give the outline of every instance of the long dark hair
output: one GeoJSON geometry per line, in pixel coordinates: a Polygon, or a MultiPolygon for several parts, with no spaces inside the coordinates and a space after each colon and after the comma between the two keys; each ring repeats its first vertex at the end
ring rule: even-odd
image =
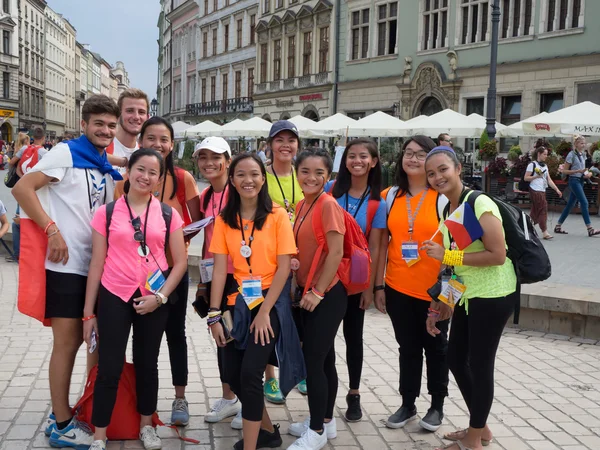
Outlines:
{"type": "Polygon", "coordinates": [[[410,143],[414,142],[419,145],[422,149],[428,153],[436,146],[435,142],[429,137],[422,135],[415,135],[408,139],[404,144],[400,153],[396,164],[395,185],[399,187],[399,192],[400,196],[410,194],[408,176],[402,167],[402,163],[405,150],[410,143]]]}
{"type": "MultiPolygon", "coordinates": [[[[127,167],[129,173],[133,167],[142,157],[149,156],[157,158],[159,162],[160,170],[160,176],[162,176],[164,172],[165,168],[165,163],[163,158],[161,154],[157,151],[153,149],[145,148],[141,148],[134,152],[129,159],[127,167]]],[[[129,178],[124,182],[124,190],[125,194],[129,194],[130,184],[129,178]]]]}
{"type": "MultiPolygon", "coordinates": [[[[212,184],[210,184],[204,197],[203,204],[203,210],[206,211],[208,207],[211,198],[214,192],[214,188],[213,188],[212,184]]],[[[226,161],[230,161],[231,157],[230,159],[229,153],[226,152],[221,154],[225,159],[226,161]]]]}
{"type": "MultiPolygon", "coordinates": [[[[140,132],[139,138],[140,142],[143,138],[148,127],[156,125],[163,125],[169,130],[172,143],[174,140],[174,130],[171,124],[165,119],[159,116],[153,116],[146,121],[143,125],[140,132]]],[[[173,199],[176,194],[178,187],[177,178],[175,174],[175,168],[173,160],[173,149],[167,156],[164,161],[165,166],[168,173],[172,176],[173,182],[173,189],[170,195],[169,199],[173,199]]]]}
{"type": "Polygon", "coordinates": [[[335,183],[333,187],[332,194],[335,198],[339,198],[348,193],[351,187],[352,176],[349,171],[346,165],[347,156],[351,147],[357,145],[364,146],[368,151],[372,158],[377,159],[377,163],[373,168],[369,170],[367,183],[370,190],[370,199],[375,200],[380,200],[380,196],[382,181],[382,172],[380,158],[377,145],[373,140],[365,138],[358,138],[349,142],[346,147],[341,160],[340,167],[335,183]]]}
{"type": "Polygon", "coordinates": [[[267,218],[268,214],[272,213],[273,205],[272,201],[268,193],[268,187],[266,179],[266,171],[261,159],[255,153],[243,153],[233,157],[229,172],[229,188],[228,192],[227,203],[220,213],[221,217],[228,226],[232,229],[240,229],[240,225],[238,217],[241,206],[241,201],[240,196],[232,182],[236,167],[242,161],[246,159],[252,159],[259,167],[262,175],[265,181],[258,195],[257,208],[254,220],[254,224],[257,230],[261,230],[267,218]]]}

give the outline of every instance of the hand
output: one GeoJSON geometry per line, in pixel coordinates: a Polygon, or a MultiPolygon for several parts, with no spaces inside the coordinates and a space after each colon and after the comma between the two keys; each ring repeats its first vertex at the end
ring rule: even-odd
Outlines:
{"type": "Polygon", "coordinates": [[[430,240],[425,240],[420,250],[425,250],[428,256],[443,262],[445,251],[444,247],[430,240]]]}
{"type": "Polygon", "coordinates": [[[437,321],[443,321],[448,319],[452,316],[453,312],[452,308],[446,304],[442,302],[438,302],[432,301],[430,307],[440,313],[438,317],[437,316],[437,321]]]}
{"type": "Polygon", "coordinates": [[[226,341],[224,333],[222,323],[218,322],[209,327],[213,337],[218,347],[225,347],[226,345],[226,341]]]}
{"type": "Polygon", "coordinates": [[[361,296],[360,303],[360,308],[366,311],[370,308],[371,304],[373,303],[374,297],[373,291],[371,289],[367,289],[369,290],[363,292],[361,296]]]}
{"type": "Polygon", "coordinates": [[[591,178],[592,174],[591,172],[586,172],[588,171],[584,172],[584,178],[589,179],[591,178]]]}
{"type": "Polygon", "coordinates": [[[134,304],[134,308],[138,314],[143,315],[151,313],[157,309],[161,304],[157,300],[155,295],[147,295],[137,298],[133,299],[134,304]]]}
{"type": "MultiPolygon", "coordinates": [[[[49,252],[48,256],[48,260],[54,263],[62,262],[63,266],[67,263],[69,258],[67,246],[60,232],[59,232],[48,238],[48,248],[49,252]]],[[[54,228],[48,233],[52,234],[58,228],[54,228]]]]}
{"type": "Polygon", "coordinates": [[[91,345],[91,339],[92,331],[94,330],[96,334],[97,337],[99,337],[97,321],[96,317],[88,320],[83,323],[83,336],[84,340],[88,346],[89,348],[91,345]]]}
{"type": "Polygon", "coordinates": [[[375,306],[381,313],[385,314],[387,313],[386,308],[386,298],[385,291],[383,290],[378,290],[380,291],[375,292],[375,296],[374,300],[375,306]]]}
{"type": "Polygon", "coordinates": [[[17,215],[13,217],[13,222],[18,225],[20,225],[20,216],[17,215]]]}
{"type": "Polygon", "coordinates": [[[255,344],[258,344],[259,338],[262,346],[265,346],[265,344],[270,344],[270,338],[275,338],[275,335],[271,326],[269,313],[261,311],[257,315],[252,323],[250,327],[250,332],[255,334],[254,335],[255,344]]]}
{"type": "Polygon", "coordinates": [[[433,316],[429,317],[427,317],[426,323],[426,327],[427,333],[431,335],[433,337],[435,337],[441,333],[441,332],[436,326],[437,318],[433,316]]]}
{"type": "Polygon", "coordinates": [[[321,300],[311,291],[310,291],[305,295],[303,296],[300,302],[300,307],[310,312],[315,311],[313,310],[317,307],[321,300]]]}
{"type": "Polygon", "coordinates": [[[562,198],[563,195],[561,190],[560,192],[560,189],[556,189],[556,193],[560,199],[561,198],[562,198]]]}
{"type": "Polygon", "coordinates": [[[580,169],[576,171],[576,173],[580,173],[584,174],[587,170],[587,168],[582,168],[584,169],[580,169]]]}

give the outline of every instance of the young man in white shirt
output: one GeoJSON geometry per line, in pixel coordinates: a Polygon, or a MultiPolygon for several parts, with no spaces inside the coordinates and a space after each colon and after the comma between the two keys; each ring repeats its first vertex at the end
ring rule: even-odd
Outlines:
{"type": "MultiPolygon", "coordinates": [[[[103,95],[94,95],[83,104],[81,125],[84,135],[77,139],[58,144],[16,184],[12,191],[24,214],[20,221],[22,234],[20,254],[19,297],[19,310],[52,326],[53,346],[49,370],[49,377],[53,414],[48,420],[46,434],[50,436],[50,444],[55,447],[87,448],[93,441],[93,435],[72,416],[69,401],[70,381],[77,352],[83,341],[82,324],[87,276],[92,250],[92,235],[90,223],[94,212],[102,205],[113,200],[114,180],[122,178],[107,161],[105,149],[112,141],[116,133],[119,110],[114,101],[103,95]],[[40,282],[45,276],[45,292],[40,282]],[[45,273],[39,268],[43,261],[45,273]]],[[[88,361],[88,371],[97,361],[97,351],[88,361]]]]}

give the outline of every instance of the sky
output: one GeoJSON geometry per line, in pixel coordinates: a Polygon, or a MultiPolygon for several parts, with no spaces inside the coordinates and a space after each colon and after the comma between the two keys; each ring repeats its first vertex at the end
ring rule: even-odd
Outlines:
{"type": "Polygon", "coordinates": [[[92,51],[99,53],[108,62],[114,66],[117,61],[122,61],[128,73],[131,86],[144,90],[151,100],[156,97],[157,79],[158,32],[157,23],[160,10],[160,0],[47,0],[48,5],[56,12],[61,14],[77,29],[77,41],[83,44],[89,44],[92,51]]]}

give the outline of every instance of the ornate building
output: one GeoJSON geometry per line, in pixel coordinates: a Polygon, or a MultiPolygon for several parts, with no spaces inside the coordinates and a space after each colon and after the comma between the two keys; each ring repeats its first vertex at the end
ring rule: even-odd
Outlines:
{"type": "Polygon", "coordinates": [[[46,120],[46,130],[48,138],[55,138],[64,136],[65,126],[66,104],[66,72],[65,74],[66,60],[67,32],[65,22],[61,14],[56,13],[47,5],[44,11],[46,16],[45,25],[45,56],[46,120]]]}

